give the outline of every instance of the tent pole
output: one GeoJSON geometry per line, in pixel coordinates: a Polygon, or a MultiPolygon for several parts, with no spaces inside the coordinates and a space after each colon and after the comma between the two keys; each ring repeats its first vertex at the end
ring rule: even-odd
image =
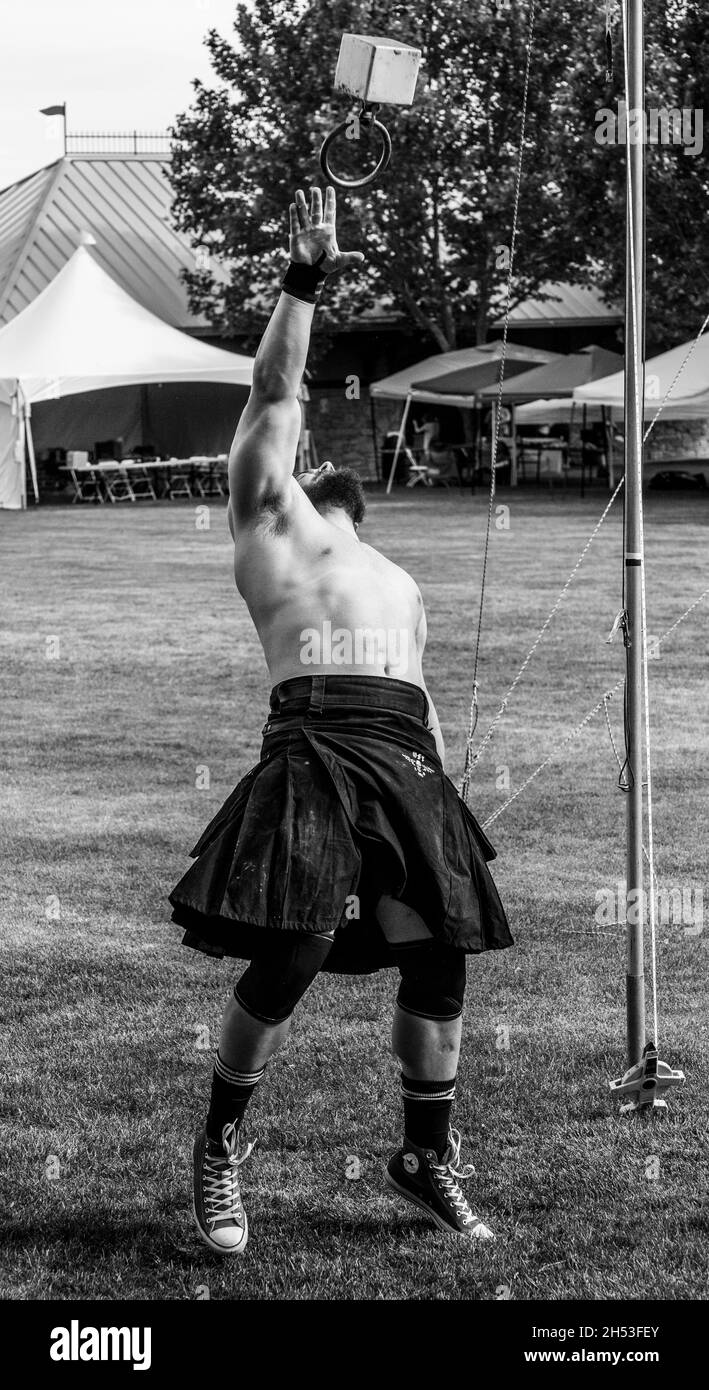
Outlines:
{"type": "MultiPolygon", "coordinates": [[[[645,908],[643,886],[642,834],[643,792],[643,725],[648,694],[644,676],[642,567],[644,563],[642,489],[645,365],[644,360],[645,254],[645,124],[643,0],[625,0],[623,15],[626,47],[628,116],[626,142],[627,213],[626,229],[625,442],[625,476],[626,498],[624,534],[624,631],[626,658],[625,706],[627,789],[626,894],[626,989],[628,1069],[623,1077],[610,1083],[612,1092],[627,1100],[620,1113],[665,1109],[664,1090],[684,1082],[684,1074],[659,1060],[655,1040],[646,1044],[644,963],[643,958],[645,908]]],[[[650,767],[644,769],[649,785],[650,767]]]]}
{"type": "Polygon", "coordinates": [[[29,402],[25,401],[24,406],[27,449],[29,457],[30,466],[35,502],[39,504],[39,494],[37,473],[33,437],[30,419],[31,409],[29,402]]]}
{"type": "Polygon", "coordinates": [[[27,469],[26,446],[26,427],[20,383],[17,381],[13,402],[13,411],[17,420],[16,460],[19,464],[21,458],[21,510],[25,510],[27,506],[27,469]]]}
{"type": "Polygon", "coordinates": [[[386,494],[389,495],[392,489],[398,459],[404,437],[404,433],[411,402],[411,394],[408,393],[398,433],[396,446],[386,490],[386,494]]]}
{"type": "Polygon", "coordinates": [[[602,414],[607,445],[607,461],[608,469],[609,489],[612,493],[615,487],[614,470],[613,420],[613,407],[602,405],[602,414]],[[606,408],[609,413],[606,415],[606,408]]]}
{"type": "Polygon", "coordinates": [[[496,462],[494,455],[495,445],[495,440],[497,432],[497,399],[492,400],[491,421],[490,446],[490,463],[492,478],[491,483],[493,494],[496,490],[495,470],[494,465],[496,462]]]}
{"type": "MultiPolygon", "coordinates": [[[[569,469],[571,465],[573,432],[575,419],[576,403],[572,393],[571,400],[571,410],[568,425],[567,458],[569,469]]],[[[583,487],[580,488],[580,496],[584,495],[583,487]]],[[[582,472],[582,483],[583,481],[583,470],[582,472]]]]}
{"type": "Polygon", "coordinates": [[[644,184],[644,33],[642,0],[627,0],[628,65],[629,81],[626,144],[627,211],[626,234],[625,369],[625,483],[626,493],[624,555],[628,642],[626,660],[627,759],[632,778],[626,805],[626,976],[627,1054],[629,1068],[640,1062],[645,1044],[645,995],[643,937],[644,915],[642,841],[643,795],[642,717],[643,713],[642,588],[642,483],[644,394],[645,189],[644,184]]]}
{"type": "Polygon", "coordinates": [[[370,420],[373,446],[374,458],[374,470],[377,481],[381,481],[380,463],[378,455],[377,438],[376,403],[371,391],[369,392],[370,420]]]}

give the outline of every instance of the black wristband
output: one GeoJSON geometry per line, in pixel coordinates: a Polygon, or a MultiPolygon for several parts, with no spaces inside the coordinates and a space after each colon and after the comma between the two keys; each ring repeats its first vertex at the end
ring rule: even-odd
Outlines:
{"type": "Polygon", "coordinates": [[[326,254],[324,250],[314,265],[290,262],[283,280],[281,284],[282,290],[306,303],[315,304],[323,282],[328,274],[320,269],[320,265],[326,254]]]}

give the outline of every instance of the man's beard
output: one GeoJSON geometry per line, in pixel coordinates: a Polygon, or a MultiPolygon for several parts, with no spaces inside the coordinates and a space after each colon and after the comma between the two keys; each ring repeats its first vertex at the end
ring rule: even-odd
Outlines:
{"type": "Polygon", "coordinates": [[[366,507],[365,493],[360,477],[353,469],[344,468],[321,474],[307,487],[307,495],[315,507],[321,511],[329,507],[338,507],[344,509],[354,524],[358,525],[364,518],[366,507]]]}

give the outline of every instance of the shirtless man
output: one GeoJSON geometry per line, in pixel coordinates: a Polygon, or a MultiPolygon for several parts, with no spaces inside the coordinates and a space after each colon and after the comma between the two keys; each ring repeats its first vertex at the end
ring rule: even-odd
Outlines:
{"type": "Polygon", "coordinates": [[[290,262],[281,294],[255,358],[252,389],[230,452],[228,521],[235,544],[235,578],[262,643],[273,687],[260,761],[239,784],[192,851],[195,862],[170,895],[174,920],[186,930],[185,945],[249,961],[224,1014],[206,1126],[198,1132],[194,1155],[194,1213],[200,1235],[212,1250],[224,1254],[243,1251],[248,1233],[238,1169],[254,1147],[240,1136],[245,1110],[269,1062],[287,1037],[294,1008],[321,969],[354,974],[394,966],[400,974],[391,1045],[402,1071],[403,1145],[386,1166],[385,1180],[395,1191],[427,1212],[441,1230],[458,1237],[491,1238],[492,1232],[472,1211],[457,1181],[473,1171],[460,1168],[460,1135],[449,1126],[460,1045],[466,955],[513,944],[487,864],[495,853],[443,770],[444,740],[421,670],[427,626],[420,591],[410,575],[359,539],[365,496],[356,473],[330,464],[293,477],[301,419],[298,397],[318,292],[326,275],[360,265],[362,253],[340,253],[336,242],[334,189],[327,187],[324,206],[319,188],[312,189],[309,207],[301,189],[290,207],[290,262]],[[307,640],[326,630],[338,643],[307,640]]]}

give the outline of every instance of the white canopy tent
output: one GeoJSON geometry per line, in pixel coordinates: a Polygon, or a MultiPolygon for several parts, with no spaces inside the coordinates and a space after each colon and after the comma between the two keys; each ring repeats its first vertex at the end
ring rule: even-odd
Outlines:
{"type": "MultiPolygon", "coordinates": [[[[377,399],[400,400],[403,405],[396,446],[387,484],[387,495],[391,492],[399,455],[402,449],[411,406],[415,404],[436,404],[472,410],[480,403],[482,386],[495,377],[498,363],[503,353],[503,341],[496,340],[487,344],[435,355],[370,385],[370,397],[375,403],[377,399]]],[[[561,355],[508,342],[504,350],[508,366],[514,365],[518,371],[550,362],[561,355]]]]}
{"type": "Polygon", "coordinates": [[[110,387],[175,382],[219,382],[243,387],[251,384],[254,359],[210,346],[170,326],[135,301],[97,263],[85,245],[80,246],[51,283],[15,318],[0,331],[0,508],[18,509],[26,504],[26,465],[28,459],[36,497],[38,493],[30,419],[32,403],[110,387]]]}
{"type": "MultiPolygon", "coordinates": [[[[406,401],[413,387],[414,382],[427,378],[444,376],[458,369],[471,367],[489,359],[489,345],[487,350],[483,347],[472,347],[444,353],[439,353],[419,361],[404,369],[370,384],[369,390],[371,398],[406,401]]],[[[440,396],[433,391],[421,392],[416,391],[416,399],[429,403],[440,403],[440,396]]]]}
{"type": "MultiPolygon", "coordinates": [[[[646,419],[653,417],[666,393],[671,392],[661,414],[663,419],[701,419],[709,417],[709,334],[704,334],[698,340],[688,361],[683,365],[692,344],[687,342],[646,361],[644,413],[646,419]]],[[[573,399],[579,403],[605,404],[620,412],[624,411],[624,371],[619,372],[578,387],[574,390],[573,399]]]]}
{"type": "Polygon", "coordinates": [[[616,428],[622,428],[624,417],[623,409],[594,403],[580,405],[570,393],[566,397],[542,398],[524,403],[513,407],[515,426],[536,425],[540,427],[561,424],[572,427],[576,416],[580,413],[582,431],[590,424],[599,424],[604,427],[607,446],[608,487],[613,492],[615,485],[615,469],[614,436],[616,428]]]}
{"type": "MultiPolygon", "coordinates": [[[[523,425],[534,424],[571,424],[574,414],[575,403],[571,397],[559,397],[561,398],[540,399],[519,405],[515,409],[516,422],[523,425]]],[[[603,423],[602,406],[590,404],[587,411],[587,421],[591,423],[603,423]]],[[[624,412],[613,409],[610,414],[614,423],[622,422],[624,412]]]]}
{"type": "Polygon", "coordinates": [[[375,455],[377,450],[376,404],[378,400],[401,401],[403,408],[398,433],[395,455],[388,481],[387,492],[391,491],[397,460],[402,447],[405,430],[412,399],[428,404],[440,403],[440,397],[431,391],[414,391],[414,382],[425,378],[442,377],[459,368],[471,368],[486,360],[486,354],[481,348],[470,347],[464,349],[432,355],[384,378],[371,383],[369,388],[375,455]]]}

